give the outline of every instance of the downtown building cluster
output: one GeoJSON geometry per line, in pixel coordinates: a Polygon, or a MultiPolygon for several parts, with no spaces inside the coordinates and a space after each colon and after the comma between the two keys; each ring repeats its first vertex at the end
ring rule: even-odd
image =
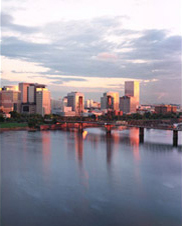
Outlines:
{"type": "Polygon", "coordinates": [[[45,87],[47,86],[43,84],[33,83],[19,83],[18,87],[16,86],[4,86],[0,91],[0,108],[1,112],[7,114],[12,111],[17,111],[18,113],[33,114],[39,114],[43,116],[50,113],[58,114],[64,116],[73,116],[88,115],[89,110],[93,109],[89,113],[94,113],[99,115],[104,114],[111,112],[116,115],[120,115],[123,113],[135,113],[138,105],[139,105],[139,83],[135,81],[126,81],[125,84],[125,97],[119,97],[119,92],[107,92],[103,94],[103,97],[101,97],[101,103],[90,100],[84,100],[84,94],[79,92],[70,92],[61,100],[56,101],[54,100],[51,101],[50,91],[45,87]]]}
{"type": "Polygon", "coordinates": [[[124,114],[140,113],[141,114],[147,112],[163,114],[171,112],[176,112],[176,106],[166,105],[159,105],[155,106],[149,105],[140,105],[140,99],[139,95],[140,91],[140,85],[138,81],[126,81],[124,88],[124,96],[119,97],[119,92],[111,92],[111,91],[103,93],[100,103],[90,99],[85,100],[83,93],[77,92],[71,92],[61,99],[57,100],[51,99],[50,91],[45,87],[47,86],[43,84],[33,83],[21,83],[17,86],[5,86],[0,89],[0,112],[8,115],[10,111],[15,111],[19,113],[30,114],[39,114],[43,116],[50,114],[55,114],[63,116],[89,116],[94,115],[98,116],[108,114],[106,115],[111,115],[120,116],[124,114]]]}
{"type": "Polygon", "coordinates": [[[78,116],[82,115],[83,116],[98,115],[110,114],[115,115],[119,115],[131,113],[136,113],[137,108],[139,104],[139,82],[133,81],[126,81],[125,84],[125,96],[123,97],[119,97],[119,92],[111,92],[111,91],[103,93],[100,103],[90,99],[84,101],[84,94],[79,92],[72,92],[67,94],[63,99],[59,101],[53,100],[52,103],[52,112],[56,114],[59,114],[63,116],[78,116]]]}
{"type": "Polygon", "coordinates": [[[46,85],[34,83],[19,83],[18,87],[16,86],[4,86],[0,91],[0,109],[3,113],[7,114],[12,111],[15,111],[19,113],[34,114],[39,114],[43,116],[46,114],[50,114],[51,112],[50,92],[46,87],[46,85]]]}

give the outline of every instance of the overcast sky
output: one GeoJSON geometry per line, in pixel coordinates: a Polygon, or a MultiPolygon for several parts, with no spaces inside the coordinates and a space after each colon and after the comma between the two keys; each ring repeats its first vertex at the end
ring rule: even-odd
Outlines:
{"type": "Polygon", "coordinates": [[[2,10],[1,14],[2,24],[1,70],[2,74],[1,85],[17,84],[19,82],[37,82],[47,84],[53,98],[57,98],[65,96],[69,91],[79,91],[84,93],[87,98],[92,98],[99,101],[102,93],[106,91],[118,91],[121,97],[124,93],[124,81],[129,80],[139,80],[141,92],[141,103],[180,103],[181,99],[181,49],[182,37],[180,20],[182,20],[180,0],[62,0],[2,0],[2,10]]]}

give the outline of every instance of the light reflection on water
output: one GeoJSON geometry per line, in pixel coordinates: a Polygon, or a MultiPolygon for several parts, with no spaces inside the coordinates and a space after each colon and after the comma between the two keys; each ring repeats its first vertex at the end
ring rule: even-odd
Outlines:
{"type": "Polygon", "coordinates": [[[1,179],[2,195],[2,226],[22,226],[51,225],[55,226],[60,225],[66,226],[79,225],[89,226],[96,225],[101,226],[114,225],[118,226],[123,225],[161,225],[170,226],[182,224],[182,195],[181,197],[182,183],[181,179],[182,173],[182,169],[181,132],[179,135],[179,145],[177,148],[172,146],[172,131],[167,131],[145,130],[145,136],[144,143],[139,144],[139,130],[135,128],[129,129],[113,130],[111,135],[106,135],[104,130],[96,128],[91,128],[81,134],[74,131],[70,132],[58,131],[50,131],[30,133],[23,131],[1,133],[1,167],[2,175],[1,179]]]}

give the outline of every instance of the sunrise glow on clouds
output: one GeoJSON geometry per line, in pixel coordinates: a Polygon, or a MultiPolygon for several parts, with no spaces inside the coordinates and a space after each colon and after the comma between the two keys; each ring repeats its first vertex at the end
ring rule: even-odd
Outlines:
{"type": "Polygon", "coordinates": [[[20,82],[32,82],[45,83],[51,91],[52,96],[56,98],[63,96],[68,92],[77,90],[85,93],[86,97],[91,98],[99,99],[102,93],[108,90],[116,90],[123,94],[123,85],[125,80],[139,80],[141,83],[141,98],[142,102],[166,102],[180,103],[181,81],[181,69],[180,65],[181,55],[180,5],[180,1],[164,0],[159,1],[153,0],[135,0],[125,1],[117,0],[109,1],[79,0],[75,1],[39,0],[33,3],[29,0],[22,1],[18,0],[2,0],[2,85],[13,84],[20,82]]]}

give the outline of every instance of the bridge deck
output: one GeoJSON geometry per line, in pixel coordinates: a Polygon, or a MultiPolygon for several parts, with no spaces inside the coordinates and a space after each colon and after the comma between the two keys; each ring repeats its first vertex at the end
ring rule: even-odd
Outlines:
{"type": "Polygon", "coordinates": [[[105,122],[99,121],[101,122],[91,121],[63,121],[59,123],[75,124],[78,123],[78,124],[82,123],[83,124],[92,124],[92,125],[94,124],[100,126],[104,126],[111,125],[113,127],[120,127],[118,126],[128,127],[143,128],[150,129],[167,130],[173,130],[182,131],[182,129],[175,128],[171,125],[163,125],[165,126],[160,125],[156,126],[157,125],[142,125],[132,124],[134,125],[130,124],[122,124],[121,122],[121,124],[113,122],[105,122]]]}

